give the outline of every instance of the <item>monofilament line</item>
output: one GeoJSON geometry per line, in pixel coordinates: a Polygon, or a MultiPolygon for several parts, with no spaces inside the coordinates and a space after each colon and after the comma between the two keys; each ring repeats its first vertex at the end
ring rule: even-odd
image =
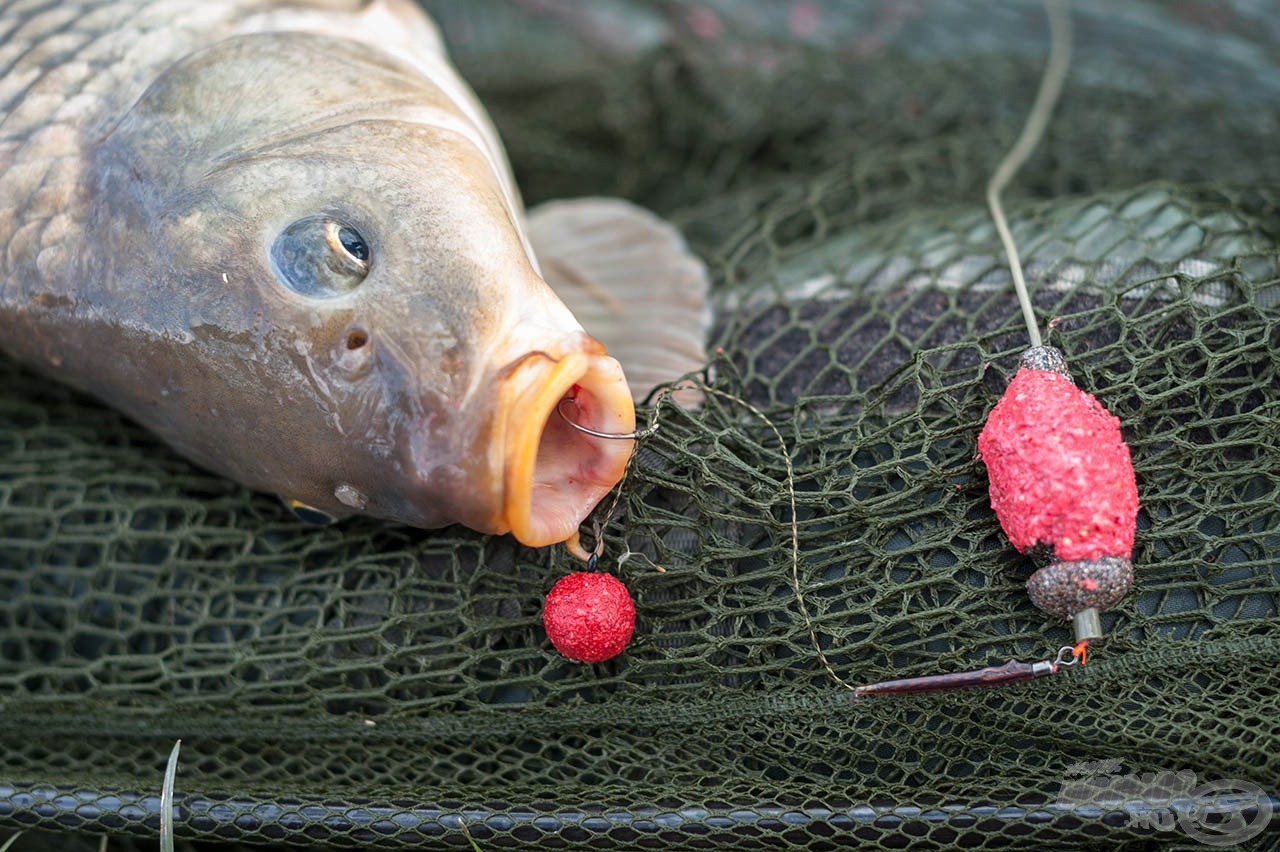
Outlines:
{"type": "MultiPolygon", "coordinates": [[[[839,675],[823,650],[805,600],[800,576],[799,527],[798,510],[793,462],[785,440],[776,425],[761,409],[742,398],[697,381],[689,380],[663,390],[655,399],[648,427],[633,434],[643,438],[658,431],[658,416],[662,405],[670,399],[672,392],[684,389],[695,389],[742,406],[762,422],[777,440],[785,468],[785,486],[789,509],[791,583],[803,621],[814,649],[827,674],[837,683],[851,691],[857,689],[839,675]]],[[[621,491],[621,484],[604,516],[606,523],[616,509],[621,491]]],[[[634,450],[621,480],[624,481],[636,454],[634,450]]],[[[596,555],[601,551],[602,537],[597,533],[596,555]]],[[[566,417],[570,425],[577,426],[566,417]]]]}
{"type": "Polygon", "coordinates": [[[801,615],[813,647],[825,671],[835,682],[849,690],[855,690],[854,686],[843,679],[836,671],[823,650],[805,600],[800,575],[799,522],[793,460],[781,432],[770,418],[760,409],[746,400],[726,392],[703,385],[698,385],[699,389],[706,393],[712,394],[742,406],[764,423],[778,442],[785,468],[785,485],[789,509],[790,557],[792,586],[801,615]]]}
{"type": "Polygon", "coordinates": [[[1062,89],[1070,63],[1072,34],[1067,0],[1045,0],[1051,39],[1050,55],[1033,105],[1019,138],[998,165],[987,187],[987,203],[1008,259],[1015,289],[1027,327],[1031,345],[1037,347],[1043,344],[1026,285],[1019,255],[1003,211],[1000,194],[1022,166],[1040,141],[1062,89]]]}

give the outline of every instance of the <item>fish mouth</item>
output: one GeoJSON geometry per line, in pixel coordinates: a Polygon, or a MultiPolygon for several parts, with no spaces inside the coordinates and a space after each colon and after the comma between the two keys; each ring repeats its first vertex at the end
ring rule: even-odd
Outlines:
{"type": "Polygon", "coordinates": [[[635,413],[631,394],[620,366],[597,341],[582,334],[577,349],[558,355],[537,351],[524,356],[509,367],[504,378],[499,423],[504,427],[502,515],[513,536],[526,546],[541,547],[564,541],[576,534],[582,521],[622,478],[635,441],[628,438],[602,438],[587,434],[572,423],[600,433],[625,434],[635,430],[635,413]]]}

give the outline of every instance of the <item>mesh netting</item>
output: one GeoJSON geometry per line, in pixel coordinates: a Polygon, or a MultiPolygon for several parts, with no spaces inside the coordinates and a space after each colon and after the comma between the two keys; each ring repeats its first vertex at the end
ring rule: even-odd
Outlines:
{"type": "MultiPolygon", "coordinates": [[[[276,502],[193,468],[122,417],[0,361],[0,825],[115,836],[121,849],[152,848],[165,756],[180,736],[177,836],[192,849],[277,841],[347,847],[467,846],[463,823],[483,850],[529,844],[568,847],[971,846],[1141,848],[1152,841],[1195,846],[1189,834],[1142,821],[1160,803],[1063,804],[1063,787],[1085,761],[1118,761],[1131,773],[1191,770],[1199,780],[1238,779],[1279,794],[1280,608],[1280,186],[1280,28],[1262,3],[1096,2],[1077,2],[1077,60],[1048,138],[1009,193],[1011,218],[1040,310],[1078,379],[1124,421],[1141,490],[1135,590],[1103,619],[1108,638],[1087,667],[1013,688],[855,701],[823,672],[793,591],[785,457],[771,430],[739,404],[714,396],[696,413],[664,406],[661,431],[643,443],[609,532],[607,554],[644,553],[617,568],[638,601],[637,637],[622,658],[592,667],[566,662],[549,646],[539,622],[544,592],[575,564],[560,548],[536,551],[455,529],[430,533],[359,520],[325,530],[300,527],[276,502]]],[[[1005,660],[1050,658],[1070,632],[1032,606],[1023,589],[1029,562],[1011,549],[990,510],[975,437],[1027,343],[981,188],[1020,127],[1037,83],[1046,43],[1039,3],[544,2],[431,4],[504,135],[529,201],[585,194],[626,194],[673,218],[713,268],[717,308],[712,386],[759,406],[780,429],[795,467],[800,579],[815,633],[835,671],[852,682],[959,670],[1005,660]]]]}

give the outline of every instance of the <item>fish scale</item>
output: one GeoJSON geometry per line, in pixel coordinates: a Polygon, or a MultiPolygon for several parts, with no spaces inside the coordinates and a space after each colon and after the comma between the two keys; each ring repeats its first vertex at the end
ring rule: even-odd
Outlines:
{"type": "MultiPolygon", "coordinates": [[[[5,247],[0,274],[0,305],[27,313],[40,293],[60,294],[88,282],[68,279],[66,242],[77,239],[75,228],[87,213],[81,195],[86,142],[117,118],[121,109],[136,100],[163,65],[232,26],[237,7],[231,4],[110,2],[106,3],[47,2],[31,3],[13,2],[0,7],[0,111],[0,244],[5,247]]],[[[5,313],[0,313],[0,329],[5,329],[5,313]]],[[[9,332],[10,344],[20,338],[9,332]]]]}

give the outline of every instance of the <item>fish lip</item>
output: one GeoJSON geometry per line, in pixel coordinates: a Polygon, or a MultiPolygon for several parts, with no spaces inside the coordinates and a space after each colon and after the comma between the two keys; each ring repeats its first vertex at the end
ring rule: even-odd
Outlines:
{"type": "Polygon", "coordinates": [[[625,434],[635,430],[634,404],[621,367],[594,338],[577,334],[573,347],[559,352],[536,351],[519,358],[503,371],[497,425],[503,429],[501,458],[503,491],[501,509],[504,525],[519,542],[537,548],[561,542],[576,534],[582,521],[622,478],[635,441],[630,439],[594,437],[572,427],[557,410],[566,399],[574,399],[574,411],[564,411],[582,426],[602,433],[625,434]]]}

